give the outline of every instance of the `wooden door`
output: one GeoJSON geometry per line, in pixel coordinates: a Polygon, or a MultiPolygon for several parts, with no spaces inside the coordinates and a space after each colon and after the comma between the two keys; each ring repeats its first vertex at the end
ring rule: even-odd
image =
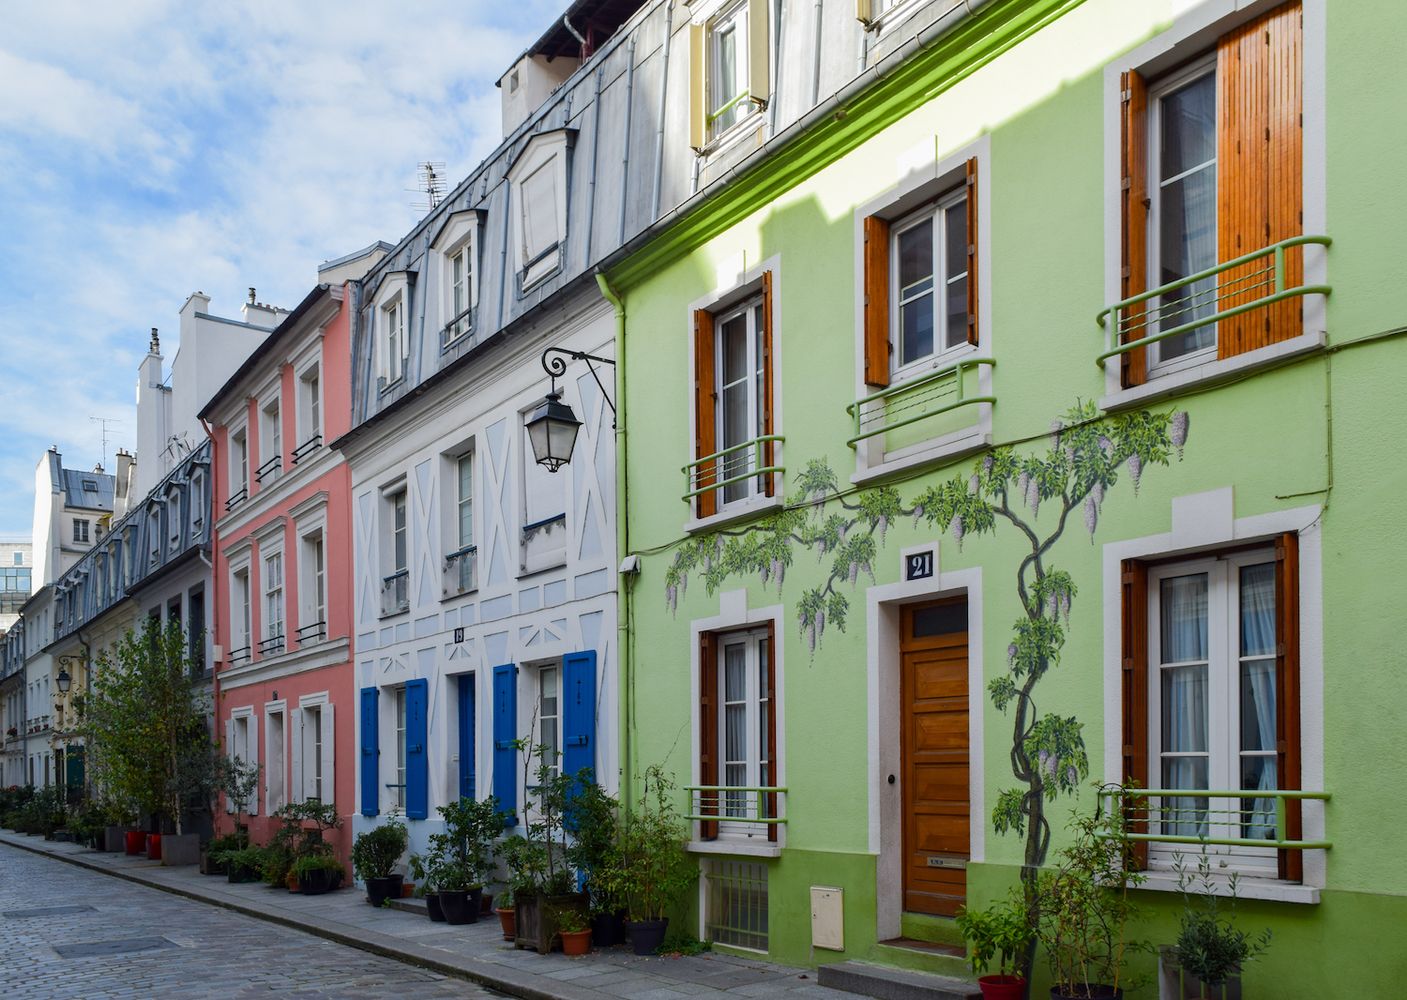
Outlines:
{"type": "Polygon", "coordinates": [[[901,651],[901,719],[904,838],[904,910],[951,917],[964,902],[970,841],[967,599],[961,598],[903,608],[901,651]]]}

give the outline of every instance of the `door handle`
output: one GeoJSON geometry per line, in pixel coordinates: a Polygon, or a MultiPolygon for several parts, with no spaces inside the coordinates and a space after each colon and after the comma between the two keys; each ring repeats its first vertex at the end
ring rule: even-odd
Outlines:
{"type": "Polygon", "coordinates": [[[889,774],[887,778],[887,783],[892,786],[896,783],[896,776],[893,774],[889,774]]]}

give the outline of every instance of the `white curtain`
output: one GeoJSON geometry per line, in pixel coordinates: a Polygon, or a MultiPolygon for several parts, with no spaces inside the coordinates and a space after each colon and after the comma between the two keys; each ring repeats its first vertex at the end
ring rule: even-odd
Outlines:
{"type": "MultiPolygon", "coordinates": [[[[1161,663],[1183,665],[1162,667],[1162,781],[1165,788],[1204,789],[1208,787],[1208,579],[1206,574],[1195,574],[1161,581],[1161,663]]],[[[1206,797],[1169,799],[1162,804],[1164,834],[1179,836],[1207,836],[1206,797]]]]}
{"type": "MultiPolygon", "coordinates": [[[[1275,751],[1276,709],[1275,665],[1276,639],[1275,568],[1273,562],[1242,568],[1240,576],[1241,730],[1242,768],[1242,788],[1274,789],[1278,781],[1276,758],[1265,753],[1275,751]]],[[[1248,800],[1241,805],[1247,812],[1241,836],[1256,839],[1273,839],[1275,834],[1275,800],[1267,797],[1248,800]]]]}

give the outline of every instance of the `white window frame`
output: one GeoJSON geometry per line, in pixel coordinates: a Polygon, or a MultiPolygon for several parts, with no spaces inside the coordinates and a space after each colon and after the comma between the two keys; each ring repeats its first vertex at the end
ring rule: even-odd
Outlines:
{"type": "MultiPolygon", "coordinates": [[[[1206,574],[1208,582],[1207,743],[1208,789],[1239,789],[1241,756],[1240,701],[1240,666],[1242,659],[1274,659],[1274,654],[1242,658],[1239,647],[1239,574],[1242,567],[1276,563],[1275,550],[1269,547],[1154,566],[1148,570],[1148,694],[1149,786],[1165,787],[1162,778],[1162,720],[1161,587],[1163,580],[1206,574]]],[[[1244,875],[1277,878],[1277,854],[1273,848],[1222,847],[1213,845],[1207,848],[1208,855],[1216,855],[1218,867],[1235,869],[1244,875]]],[[[1195,849],[1152,842],[1149,853],[1150,869],[1172,870],[1175,854],[1198,854],[1195,849]]],[[[1234,824],[1216,822],[1221,814],[1214,811],[1209,816],[1209,836],[1239,838],[1242,834],[1234,824]]],[[[1237,800],[1213,799],[1209,804],[1212,810],[1241,807],[1237,800]]],[[[1164,806],[1188,808],[1197,800],[1165,801],[1164,806]]],[[[1275,760],[1274,748],[1258,754],[1275,760]]]]}
{"type": "Polygon", "coordinates": [[[299,529],[299,556],[298,560],[299,582],[299,646],[321,641],[326,637],[326,593],[327,550],[325,528],[321,523],[315,527],[299,529]],[[323,623],[322,636],[304,634],[304,630],[319,623],[323,623]]]}
{"type": "Polygon", "coordinates": [[[535,285],[560,271],[564,259],[568,236],[568,220],[567,209],[569,160],[574,132],[566,129],[536,134],[527,144],[507,172],[510,187],[512,238],[520,292],[525,292],[535,285]],[[529,181],[542,175],[545,170],[551,183],[553,195],[552,218],[556,239],[537,249],[528,247],[525,186],[529,181]]]}
{"type": "MultiPolygon", "coordinates": [[[[955,344],[947,345],[947,310],[950,286],[957,281],[967,281],[970,315],[971,292],[970,271],[966,265],[958,277],[948,278],[947,227],[950,215],[955,209],[964,212],[969,191],[965,185],[959,185],[926,205],[891,224],[889,253],[890,265],[890,330],[891,384],[897,384],[950,363],[973,351],[965,336],[955,344]],[[932,353],[901,363],[903,291],[900,286],[899,243],[902,234],[927,221],[932,224],[932,288],[934,349],[932,353]]],[[[962,220],[966,226],[965,213],[962,220]]]]}
{"type": "MultiPolygon", "coordinates": [[[[408,480],[400,479],[382,490],[379,503],[381,568],[378,580],[378,597],[390,577],[404,573],[408,609],[410,598],[409,566],[411,561],[410,510],[410,493],[408,480]],[[396,525],[396,506],[399,497],[404,513],[404,525],[399,529],[396,525]],[[404,560],[399,559],[397,552],[397,535],[403,536],[404,560]]],[[[383,603],[381,617],[402,613],[402,608],[386,610],[383,603]]]]}
{"type": "MultiPolygon", "coordinates": [[[[724,365],[723,328],[726,323],[742,316],[746,325],[746,387],[748,395],[748,422],[753,432],[745,440],[755,439],[765,433],[762,426],[765,388],[758,384],[766,375],[760,344],[765,331],[761,330],[763,302],[761,295],[750,295],[743,300],[714,315],[713,343],[716,399],[714,410],[714,428],[717,451],[729,446],[724,440],[726,414],[723,400],[725,387],[722,382],[724,365]]],[[[715,491],[718,510],[754,503],[765,492],[759,477],[753,476],[741,482],[715,491]],[[741,491],[729,500],[730,491],[741,491]]],[[[741,455],[743,461],[755,466],[756,449],[734,454],[741,455]]],[[[732,478],[730,470],[719,479],[732,478]]]]}
{"type": "Polygon", "coordinates": [[[179,552],[181,543],[183,519],[181,509],[181,490],[177,487],[173,487],[166,496],[166,519],[167,553],[172,556],[179,552]]]}
{"type": "Polygon", "coordinates": [[[297,412],[296,416],[298,440],[294,450],[302,448],[323,434],[323,386],[321,358],[317,358],[298,371],[296,382],[297,392],[297,412]]]}
{"type": "Polygon", "coordinates": [[[534,739],[540,746],[550,747],[555,753],[543,759],[549,763],[553,776],[560,772],[562,744],[562,661],[555,659],[533,665],[530,675],[533,683],[532,701],[537,727],[534,739]],[[547,700],[550,695],[553,711],[549,714],[547,710],[547,700]],[[545,739],[550,724],[551,743],[545,739]]]}
{"type": "Polygon", "coordinates": [[[304,802],[316,799],[324,804],[335,803],[335,723],[334,707],[326,691],[299,697],[294,747],[293,770],[296,801],[304,802]]]}
{"type": "Polygon", "coordinates": [[[260,585],[262,642],[279,637],[283,638],[283,650],[288,649],[287,634],[287,605],[286,570],[282,545],[276,545],[260,552],[260,585]],[[277,632],[273,631],[275,619],[280,627],[277,632]],[[276,620],[272,613],[275,609],[279,613],[276,620]],[[276,569],[277,573],[271,572],[271,568],[276,569]]]}
{"type": "Polygon", "coordinates": [[[265,489],[283,475],[284,468],[281,383],[277,383],[271,393],[260,400],[258,406],[260,469],[264,467],[277,458],[279,462],[259,479],[260,486],[265,489]]]}
{"type": "MultiPolygon", "coordinates": [[[[767,700],[761,697],[763,670],[761,655],[761,645],[769,640],[768,630],[764,628],[722,633],[715,635],[718,690],[711,694],[718,699],[717,729],[713,736],[719,764],[718,781],[719,786],[730,786],[727,771],[730,763],[726,756],[727,738],[727,709],[730,704],[741,704],[744,709],[746,756],[740,763],[747,770],[740,787],[777,786],[770,776],[766,782],[762,781],[761,731],[767,724],[766,707],[774,693],[769,691],[767,700]],[[743,698],[727,700],[727,649],[743,646],[745,661],[743,698]]],[[[759,837],[767,839],[767,824],[720,819],[718,823],[718,838],[749,840],[759,837]]],[[[732,809],[752,809],[756,800],[753,796],[743,795],[733,800],[725,793],[720,793],[717,800],[720,815],[732,809]]],[[[768,769],[775,771],[775,760],[769,759],[768,769]]],[[[775,748],[769,748],[769,754],[775,759],[775,748]]],[[[769,645],[768,658],[776,652],[769,645]]]]}
{"type": "Polygon", "coordinates": [[[90,539],[90,520],[82,518],[73,518],[73,542],[77,544],[87,543],[90,539]]]}
{"type": "Polygon", "coordinates": [[[704,88],[705,92],[706,138],[711,145],[745,125],[761,108],[752,98],[749,77],[752,40],[749,29],[749,3],[767,0],[732,0],[705,20],[705,53],[704,88]],[[735,47],[735,82],[729,89],[734,91],[729,97],[719,92],[719,36],[725,30],[733,31],[738,43],[735,47]],[[733,101],[742,109],[736,118],[721,127],[716,123],[723,113],[718,110],[733,101]]]}
{"type": "Polygon", "coordinates": [[[241,649],[246,651],[246,660],[250,658],[248,654],[252,654],[252,588],[253,584],[250,558],[246,556],[238,563],[230,563],[230,615],[231,647],[230,654],[241,649]]]}
{"type": "Polygon", "coordinates": [[[475,444],[472,440],[443,455],[443,504],[442,535],[445,552],[443,591],[447,599],[478,589],[477,542],[478,526],[475,520],[476,511],[475,496],[478,480],[475,444]],[[468,463],[470,481],[468,497],[464,496],[461,487],[461,465],[468,463]],[[466,558],[474,561],[468,586],[459,586],[464,577],[461,568],[466,558]],[[468,507],[468,530],[466,538],[463,522],[464,510],[468,507]],[[458,561],[453,569],[449,563],[450,556],[458,556],[458,561]]]}
{"type": "Polygon", "coordinates": [[[244,492],[247,499],[249,485],[251,477],[248,427],[245,422],[231,427],[228,432],[228,438],[230,443],[229,466],[231,488],[229,492],[231,496],[244,492]]]}
{"type": "Polygon", "coordinates": [[[265,765],[263,769],[263,781],[266,809],[271,814],[288,804],[288,763],[289,717],[286,700],[265,703],[264,720],[264,733],[265,765]],[[273,723],[275,716],[280,720],[277,732],[273,723]]]}
{"type": "Polygon", "coordinates": [[[406,339],[405,307],[406,297],[398,294],[377,309],[379,331],[378,342],[381,376],[384,380],[384,387],[391,387],[404,379],[408,358],[408,347],[406,339]]]}
{"type": "MultiPolygon", "coordinates": [[[[227,755],[246,764],[261,765],[258,719],[251,704],[232,709],[229,716],[227,737],[229,744],[227,755]]],[[[257,816],[259,812],[259,789],[255,787],[245,802],[243,812],[248,816],[257,816]]],[[[232,803],[227,802],[227,811],[233,812],[232,803]]]]}
{"type": "Polygon", "coordinates": [[[394,807],[401,813],[405,813],[407,801],[408,754],[407,749],[407,691],[405,685],[392,688],[392,731],[394,740],[393,773],[394,780],[393,795],[394,807]]]}
{"type": "MultiPolygon", "coordinates": [[[[536,403],[532,408],[519,412],[518,427],[520,461],[518,470],[520,527],[518,535],[520,557],[519,576],[525,576],[567,564],[569,544],[566,534],[570,517],[571,496],[567,485],[569,481],[559,474],[546,473],[552,479],[544,480],[561,489],[562,512],[542,518],[529,520],[529,475],[540,475],[535,470],[539,468],[534,458],[526,423],[535,408],[536,403]],[[554,547],[544,552],[531,552],[527,529],[535,524],[534,532],[562,533],[563,539],[560,551],[554,547]]],[[[576,447],[582,447],[580,437],[576,447]]]]}
{"type": "Polygon", "coordinates": [[[190,511],[189,522],[191,534],[194,540],[199,537],[203,528],[206,514],[209,506],[209,498],[205,489],[206,475],[204,470],[197,467],[192,470],[189,484],[190,511]]]}
{"type": "MultiPolygon", "coordinates": [[[[1150,202],[1147,230],[1146,258],[1148,271],[1146,279],[1150,288],[1162,283],[1156,279],[1161,272],[1162,189],[1166,180],[1161,175],[1161,131],[1164,97],[1210,74],[1214,81],[1218,72],[1216,52],[1212,50],[1178,70],[1152,81],[1148,88],[1146,124],[1148,131],[1146,138],[1148,190],[1150,202]]],[[[1162,359],[1163,342],[1152,344],[1148,350],[1148,377],[1152,378],[1196,367],[1216,358],[1219,333],[1217,326],[1212,325],[1213,339],[1210,346],[1166,360],[1162,359]]],[[[1222,152],[1219,145],[1220,129],[1214,121],[1213,132],[1217,148],[1212,168],[1215,172],[1222,152]]],[[[1149,307],[1155,309],[1160,300],[1150,300],[1149,307]]],[[[1219,210],[1216,221],[1219,229],[1219,210]]]]}

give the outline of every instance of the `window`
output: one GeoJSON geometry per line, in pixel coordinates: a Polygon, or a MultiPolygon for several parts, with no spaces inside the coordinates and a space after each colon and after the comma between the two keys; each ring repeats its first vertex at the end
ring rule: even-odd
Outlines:
{"type": "MultiPolygon", "coordinates": [[[[1146,787],[1199,791],[1226,789],[1272,792],[1299,788],[1298,684],[1298,536],[1286,535],[1272,547],[1149,566],[1128,562],[1124,569],[1126,661],[1132,673],[1125,691],[1126,776],[1146,787]]],[[[1154,835],[1209,838],[1226,863],[1252,874],[1299,878],[1295,867],[1269,847],[1215,846],[1218,840],[1275,840],[1278,799],[1271,795],[1221,799],[1204,795],[1154,798],[1148,803],[1147,828],[1154,835]]],[[[1175,846],[1154,844],[1146,861],[1155,867],[1172,867],[1175,846]]]]}
{"type": "Polygon", "coordinates": [[[470,242],[466,243],[450,253],[448,260],[449,272],[448,278],[449,296],[448,308],[450,319],[445,331],[445,342],[451,342],[468,333],[472,327],[473,286],[474,272],[470,242]]]}
{"type": "Polygon", "coordinates": [[[243,427],[231,433],[230,466],[231,495],[226,504],[227,511],[246,498],[249,484],[249,459],[247,433],[243,427]]]}
{"type": "Polygon", "coordinates": [[[404,377],[408,351],[405,334],[404,301],[398,297],[382,309],[381,323],[382,333],[380,340],[380,364],[383,387],[391,385],[399,381],[404,377]]]}
{"type": "Polygon", "coordinates": [[[281,471],[282,459],[282,430],[279,398],[275,396],[261,411],[260,441],[261,453],[265,460],[256,472],[256,478],[261,483],[275,479],[281,471]]]}
{"type": "Polygon", "coordinates": [[[704,152],[722,137],[766,105],[770,97],[769,60],[770,48],[769,3],[765,0],[742,0],[706,7],[702,18],[691,26],[691,67],[690,108],[691,144],[696,151],[704,152]]]}
{"type": "Polygon", "coordinates": [[[191,673],[196,676],[203,674],[206,668],[205,648],[206,644],[205,596],[203,590],[198,589],[190,592],[188,596],[189,618],[188,638],[191,673]]]}
{"type": "MultiPolygon", "coordinates": [[[[1213,322],[1213,317],[1270,295],[1277,289],[1271,245],[1302,233],[1302,28],[1299,2],[1281,6],[1222,35],[1214,50],[1161,78],[1148,81],[1135,69],[1121,76],[1122,295],[1125,299],[1164,288],[1163,293],[1120,312],[1118,336],[1125,343],[1180,329],[1149,347],[1121,354],[1121,380],[1125,387],[1212,359],[1223,359],[1297,336],[1303,331],[1302,298],[1294,297],[1213,322]],[[1193,283],[1185,280],[1205,270],[1263,250],[1266,256],[1193,283]]],[[[1303,284],[1303,247],[1286,250],[1283,288],[1292,289],[1303,284]]]]}
{"type": "Polygon", "coordinates": [[[21,566],[23,563],[23,554],[20,550],[13,553],[13,566],[21,566]]]}
{"type": "Polygon", "coordinates": [[[542,759],[550,763],[554,776],[560,768],[559,754],[561,748],[560,737],[560,670],[557,664],[538,668],[537,672],[538,742],[546,753],[542,759]]]}
{"type": "Polygon", "coordinates": [[[407,610],[409,606],[408,581],[408,553],[407,490],[402,486],[386,496],[383,502],[383,515],[385,519],[384,557],[390,572],[382,576],[382,615],[388,615],[407,610]]]}
{"type": "MultiPolygon", "coordinates": [[[[772,627],[720,634],[705,634],[701,650],[700,679],[702,714],[700,785],[712,785],[743,788],[772,787],[774,782],[775,707],[772,694],[775,684],[772,627]]],[[[746,821],[776,817],[776,795],[724,792],[703,796],[701,813],[718,816],[720,821],[702,824],[703,838],[731,837],[775,839],[775,825],[746,821]]]]}
{"type": "Polygon", "coordinates": [[[86,543],[89,541],[90,529],[90,520],[75,518],[73,522],[73,541],[77,543],[86,543]]]}
{"type": "Polygon", "coordinates": [[[268,654],[280,652],[284,646],[285,623],[283,561],[281,551],[265,556],[263,564],[264,604],[264,624],[265,638],[261,645],[261,653],[268,654]]]}
{"type": "Polygon", "coordinates": [[[167,496],[168,553],[173,555],[180,551],[181,540],[181,529],[183,521],[181,514],[181,492],[174,489],[167,496]]]}
{"type": "Polygon", "coordinates": [[[705,859],[702,872],[705,885],[705,936],[708,941],[763,952],[767,952],[769,919],[768,898],[768,870],[765,862],[717,858],[705,859]]]}
{"type": "Polygon", "coordinates": [[[154,569],[160,565],[161,555],[161,513],[159,505],[153,504],[150,510],[147,521],[147,540],[149,551],[148,567],[154,569]]]}
{"type": "Polygon", "coordinates": [[[452,539],[455,549],[446,555],[444,589],[446,596],[464,593],[476,587],[476,552],[473,524],[474,453],[472,450],[451,459],[454,485],[452,539]]]}
{"type": "Polygon", "coordinates": [[[521,186],[520,215],[522,245],[521,250],[524,266],[524,285],[530,284],[539,272],[550,270],[547,265],[556,263],[547,259],[557,251],[559,240],[557,221],[559,196],[553,164],[550,160],[524,179],[521,186]]]}
{"type": "Polygon", "coordinates": [[[513,208],[513,239],[518,257],[516,264],[520,293],[560,270],[567,232],[566,197],[570,156],[575,134],[573,130],[560,129],[534,135],[508,170],[513,208]]]}
{"type": "Polygon", "coordinates": [[[769,438],[776,433],[772,401],[773,385],[772,272],[762,273],[760,293],[719,311],[699,310],[695,312],[696,454],[688,485],[694,496],[697,518],[716,514],[721,507],[776,493],[775,472],[760,472],[775,467],[776,442],[769,438]]]}
{"type": "Polygon", "coordinates": [[[251,641],[250,628],[250,583],[248,566],[244,566],[232,573],[231,602],[232,606],[231,631],[232,636],[230,658],[232,663],[249,658],[251,641]]]}
{"type": "Polygon", "coordinates": [[[298,409],[297,414],[299,442],[291,457],[291,463],[296,464],[320,446],[322,441],[320,367],[315,362],[300,374],[298,382],[298,409]]]}
{"type": "MultiPolygon", "coordinates": [[[[232,710],[231,716],[226,723],[226,737],[229,755],[242,763],[256,765],[260,763],[257,740],[257,725],[250,707],[232,710]]],[[[258,808],[258,793],[256,789],[243,804],[245,814],[256,815],[258,808]]],[[[229,812],[234,812],[234,804],[227,801],[226,807],[229,812]]]]}
{"type": "Polygon", "coordinates": [[[407,749],[406,737],[407,727],[407,704],[406,689],[398,686],[395,690],[394,697],[396,762],[395,784],[395,803],[397,808],[404,812],[406,805],[407,749]]]}
{"type": "Polygon", "coordinates": [[[196,468],[192,473],[190,482],[189,495],[191,533],[194,539],[198,539],[202,532],[204,521],[204,515],[210,499],[205,488],[206,479],[204,471],[196,468]]]}
{"type": "Polygon", "coordinates": [[[266,716],[266,745],[264,778],[266,807],[271,814],[287,804],[285,782],[286,768],[285,749],[286,745],[285,712],[281,709],[268,709],[266,716]]]}
{"type": "Polygon", "coordinates": [[[566,488],[568,477],[550,472],[534,460],[526,426],[520,428],[523,484],[523,518],[521,568],[523,572],[528,573],[564,564],[566,558],[566,488]]]}
{"type": "Polygon", "coordinates": [[[326,743],[330,734],[325,733],[324,704],[314,704],[301,708],[301,728],[300,765],[302,780],[300,795],[302,800],[327,801],[331,796],[330,777],[324,771],[330,748],[326,743]]]}
{"type": "Polygon", "coordinates": [[[976,187],[978,163],[970,158],[961,169],[963,180],[915,210],[895,218],[873,214],[864,220],[864,372],[866,384],[881,387],[903,382],[946,364],[950,356],[979,341],[976,296],[977,242],[976,187]]]}
{"type": "Polygon", "coordinates": [[[298,638],[300,643],[317,642],[326,637],[326,597],[324,536],[319,530],[302,536],[300,565],[302,572],[300,587],[301,619],[298,638]]]}

